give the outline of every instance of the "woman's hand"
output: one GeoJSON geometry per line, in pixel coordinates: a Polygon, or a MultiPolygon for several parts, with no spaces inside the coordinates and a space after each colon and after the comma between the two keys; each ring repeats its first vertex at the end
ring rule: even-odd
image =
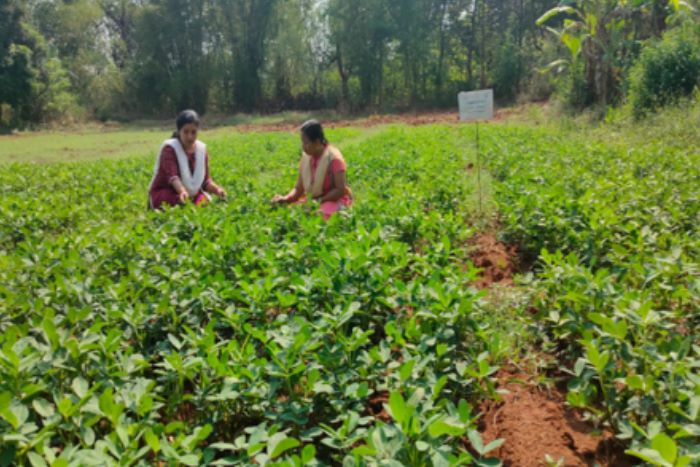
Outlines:
{"type": "Polygon", "coordinates": [[[189,195],[187,191],[183,191],[179,193],[178,197],[180,202],[184,204],[189,198],[189,195]]]}
{"type": "Polygon", "coordinates": [[[226,199],[227,197],[227,193],[223,188],[219,187],[216,188],[215,194],[221,199],[226,199]]]}
{"type": "Polygon", "coordinates": [[[210,179],[206,184],[204,188],[205,191],[214,195],[222,199],[227,199],[227,192],[222,188],[212,181],[210,179]]]}
{"type": "Polygon", "coordinates": [[[287,202],[287,201],[286,197],[278,194],[275,194],[271,200],[271,203],[274,204],[283,204],[287,202]]]}

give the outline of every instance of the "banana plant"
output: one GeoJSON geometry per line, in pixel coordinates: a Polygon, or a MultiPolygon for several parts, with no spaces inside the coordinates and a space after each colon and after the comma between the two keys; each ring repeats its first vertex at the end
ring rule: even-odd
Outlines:
{"type": "Polygon", "coordinates": [[[631,49],[632,31],[625,21],[644,6],[639,2],[630,2],[615,0],[596,0],[565,2],[545,12],[535,23],[540,27],[554,18],[563,17],[560,28],[545,26],[568,50],[568,57],[559,59],[546,66],[545,70],[555,70],[560,72],[567,68],[570,73],[578,73],[577,66],[580,60],[584,68],[584,80],[593,93],[593,99],[604,104],[612,103],[620,89],[623,68],[631,49]]]}

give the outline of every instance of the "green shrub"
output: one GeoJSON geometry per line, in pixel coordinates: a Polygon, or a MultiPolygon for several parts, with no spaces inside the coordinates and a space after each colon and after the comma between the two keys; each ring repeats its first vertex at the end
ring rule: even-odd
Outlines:
{"type": "Polygon", "coordinates": [[[500,50],[493,75],[493,84],[497,99],[507,102],[511,102],[515,99],[525,74],[523,63],[523,58],[513,39],[509,37],[500,50]]]}
{"type": "Polygon", "coordinates": [[[573,63],[569,64],[566,72],[561,74],[554,80],[555,88],[555,95],[557,99],[568,112],[577,112],[590,106],[594,103],[594,93],[586,78],[585,64],[583,60],[577,59],[573,63]]]}
{"type": "Polygon", "coordinates": [[[640,117],[657,108],[677,102],[681,98],[690,95],[695,87],[700,83],[700,34],[696,26],[695,28],[680,28],[667,33],[661,41],[650,45],[644,48],[638,61],[631,70],[630,99],[634,115],[640,117]]]}

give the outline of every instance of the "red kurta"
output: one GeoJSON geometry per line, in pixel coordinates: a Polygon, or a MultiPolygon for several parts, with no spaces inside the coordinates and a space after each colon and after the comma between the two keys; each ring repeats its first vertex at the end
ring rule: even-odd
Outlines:
{"type": "MultiPolygon", "coordinates": [[[[164,202],[172,206],[181,204],[177,193],[172,185],[173,181],[180,178],[180,172],[176,154],[174,149],[169,145],[164,147],[160,155],[160,160],[159,169],[151,186],[149,192],[149,204],[152,209],[160,209],[164,202]]],[[[205,177],[202,187],[194,199],[195,204],[199,204],[205,201],[207,198],[202,189],[212,181],[209,174],[208,153],[205,153],[205,177]]],[[[187,156],[189,165],[190,171],[194,172],[195,166],[194,148],[191,153],[185,152],[187,156]]]]}

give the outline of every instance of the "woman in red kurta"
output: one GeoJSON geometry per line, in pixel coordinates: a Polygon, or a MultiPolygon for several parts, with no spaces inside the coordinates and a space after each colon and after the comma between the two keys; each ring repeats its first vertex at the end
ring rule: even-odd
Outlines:
{"type": "Polygon", "coordinates": [[[149,208],[154,209],[159,209],[165,204],[172,206],[185,203],[190,198],[196,206],[209,200],[209,192],[225,199],[227,193],[213,181],[209,174],[208,156],[205,145],[196,139],[200,124],[200,119],[196,112],[189,109],[180,113],[176,121],[177,131],[173,134],[173,138],[164,142],[159,153],[149,191],[149,208]]]}
{"type": "Polygon", "coordinates": [[[329,144],[325,137],[321,124],[315,120],[310,120],[302,125],[301,134],[303,153],[299,168],[299,174],[296,185],[286,196],[276,194],[272,200],[273,204],[297,203],[306,194],[320,203],[320,211],[325,221],[329,219],[333,214],[352,205],[352,192],[347,184],[345,160],[339,150],[329,144]]]}

